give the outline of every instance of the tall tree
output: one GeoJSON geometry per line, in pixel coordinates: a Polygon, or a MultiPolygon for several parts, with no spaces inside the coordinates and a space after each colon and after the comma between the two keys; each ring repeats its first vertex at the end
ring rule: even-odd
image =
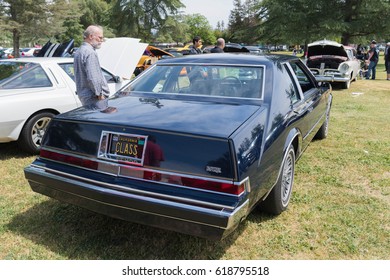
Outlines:
{"type": "Polygon", "coordinates": [[[229,39],[236,42],[250,44],[255,43],[257,38],[254,36],[253,32],[260,22],[258,10],[259,0],[246,0],[243,2],[240,0],[234,0],[233,4],[234,7],[230,14],[229,18],[229,22],[228,26],[230,35],[229,39]]]}
{"type": "Polygon", "coordinates": [[[128,36],[140,38],[146,41],[153,41],[153,32],[160,29],[164,25],[165,21],[169,15],[177,13],[178,9],[184,7],[180,0],[119,0],[113,3],[111,25],[118,36],[128,36]]]}
{"type": "Polygon", "coordinates": [[[3,22],[0,29],[10,32],[12,34],[13,46],[15,52],[15,56],[19,58],[19,51],[20,39],[23,33],[30,31],[35,33],[35,30],[30,27],[36,25],[40,22],[46,22],[48,17],[48,11],[45,0],[39,0],[35,1],[29,0],[0,0],[0,5],[3,9],[3,17],[2,15],[3,22]]]}
{"type": "Polygon", "coordinates": [[[184,16],[179,14],[180,15],[175,15],[167,17],[164,25],[158,30],[156,40],[160,42],[167,42],[184,43],[190,40],[189,30],[190,28],[186,22],[184,16]]]}
{"type": "Polygon", "coordinates": [[[207,19],[207,18],[200,14],[192,14],[190,15],[186,15],[185,17],[185,21],[186,23],[189,27],[189,35],[191,36],[191,40],[196,36],[200,36],[205,44],[212,44],[216,42],[216,38],[213,32],[212,33],[212,28],[207,19]]]}
{"type": "Polygon", "coordinates": [[[297,42],[311,41],[323,38],[335,38],[345,44],[356,42],[365,39],[370,36],[389,36],[389,30],[386,26],[386,20],[390,15],[390,4],[388,0],[379,0],[375,1],[367,0],[318,0],[314,1],[304,0],[264,0],[259,3],[260,16],[263,21],[257,32],[260,38],[264,38],[272,41],[297,42]]]}
{"type": "Polygon", "coordinates": [[[76,26],[79,19],[76,4],[67,0],[53,0],[49,1],[45,0],[0,0],[0,6],[3,7],[2,20],[1,29],[12,33],[13,47],[15,51],[15,56],[18,57],[19,53],[20,42],[28,43],[41,43],[51,38],[63,36],[67,29],[63,24],[66,19],[72,19],[76,26]]]}

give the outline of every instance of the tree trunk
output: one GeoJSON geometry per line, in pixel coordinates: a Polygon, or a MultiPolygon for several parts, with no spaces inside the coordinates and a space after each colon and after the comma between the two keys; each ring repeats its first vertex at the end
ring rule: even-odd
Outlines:
{"type": "Polygon", "coordinates": [[[13,29],[13,44],[14,56],[15,58],[19,58],[20,56],[19,48],[20,46],[20,34],[19,30],[15,29],[13,29]]]}
{"type": "Polygon", "coordinates": [[[341,40],[341,44],[346,45],[348,45],[350,41],[350,37],[351,37],[349,33],[343,33],[342,36],[341,40]]]}

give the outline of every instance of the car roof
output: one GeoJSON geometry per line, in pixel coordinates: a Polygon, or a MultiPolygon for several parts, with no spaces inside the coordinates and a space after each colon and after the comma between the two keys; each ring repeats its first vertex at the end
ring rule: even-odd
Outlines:
{"type": "Polygon", "coordinates": [[[160,65],[183,64],[209,64],[232,65],[254,65],[252,66],[261,65],[268,65],[278,63],[282,63],[287,61],[296,60],[297,58],[296,56],[284,55],[279,55],[275,54],[271,55],[257,55],[245,54],[223,53],[216,54],[187,55],[185,56],[171,59],[161,60],[156,63],[160,65]]]}
{"type": "Polygon", "coordinates": [[[61,62],[66,63],[73,62],[73,57],[24,57],[22,58],[16,58],[4,60],[6,62],[30,62],[35,63],[54,62],[61,62]]]}

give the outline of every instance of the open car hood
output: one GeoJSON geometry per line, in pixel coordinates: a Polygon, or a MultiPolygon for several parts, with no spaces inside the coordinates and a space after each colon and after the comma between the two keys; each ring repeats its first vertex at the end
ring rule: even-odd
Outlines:
{"type": "MultiPolygon", "coordinates": [[[[124,79],[131,79],[134,70],[144,51],[148,45],[144,43],[140,43],[140,39],[131,38],[127,38],[118,38],[108,39],[102,44],[101,48],[96,50],[98,55],[101,66],[116,75],[124,79]]],[[[74,49],[74,39],[63,43],[53,43],[49,41],[45,44],[37,55],[39,57],[69,57],[73,55],[74,49]]]]}
{"type": "Polygon", "coordinates": [[[147,46],[145,52],[150,52],[153,56],[158,57],[166,56],[175,57],[172,54],[163,50],[153,46],[147,46]]]}
{"type": "Polygon", "coordinates": [[[67,57],[72,55],[74,47],[74,41],[72,38],[72,40],[62,43],[53,43],[49,40],[42,48],[38,53],[36,56],[39,57],[67,57]]]}
{"type": "Polygon", "coordinates": [[[131,79],[133,73],[144,51],[148,45],[144,43],[140,43],[140,39],[121,37],[123,38],[117,38],[107,39],[102,45],[100,49],[97,49],[97,54],[98,54],[101,66],[124,79],[131,79]]]}
{"type": "Polygon", "coordinates": [[[335,56],[348,57],[343,45],[333,41],[323,40],[322,41],[318,41],[308,44],[308,53],[307,57],[309,58],[315,56],[335,56]]]}

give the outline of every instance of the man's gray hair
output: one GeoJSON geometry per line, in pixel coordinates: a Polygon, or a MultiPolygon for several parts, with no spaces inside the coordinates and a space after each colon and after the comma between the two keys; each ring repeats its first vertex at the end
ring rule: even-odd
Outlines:
{"type": "Polygon", "coordinates": [[[85,39],[89,37],[89,35],[93,35],[95,34],[97,30],[103,30],[103,27],[98,25],[91,25],[87,27],[83,34],[83,39],[85,39]]]}

